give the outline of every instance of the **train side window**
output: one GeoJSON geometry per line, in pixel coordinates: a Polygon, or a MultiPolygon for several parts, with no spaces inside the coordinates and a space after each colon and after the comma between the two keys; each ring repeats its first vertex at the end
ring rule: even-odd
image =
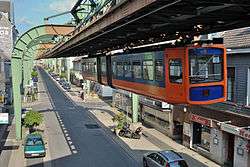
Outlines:
{"type": "Polygon", "coordinates": [[[128,78],[131,78],[132,77],[131,64],[130,62],[124,62],[124,76],[128,78]]]}
{"type": "Polygon", "coordinates": [[[116,76],[117,75],[116,70],[117,72],[116,67],[116,62],[113,62],[112,68],[113,74],[113,76],[116,76]]]}
{"type": "Polygon", "coordinates": [[[104,61],[103,63],[102,61],[101,67],[101,71],[102,75],[106,75],[106,61],[104,61]]]}
{"type": "Polygon", "coordinates": [[[143,61],[143,79],[148,80],[154,80],[154,72],[153,68],[154,70],[153,65],[153,61],[151,60],[145,60],[147,61],[143,61]]]}
{"type": "Polygon", "coordinates": [[[95,61],[93,64],[93,73],[96,74],[97,72],[97,63],[95,61]]]}
{"type": "Polygon", "coordinates": [[[121,62],[117,62],[117,76],[119,77],[123,77],[124,72],[123,67],[123,63],[121,62]]]}
{"type": "Polygon", "coordinates": [[[155,60],[155,80],[158,81],[163,81],[164,76],[162,75],[164,74],[163,67],[163,61],[161,60],[155,60]]]}
{"type": "Polygon", "coordinates": [[[133,75],[135,79],[141,79],[142,77],[141,72],[142,74],[141,67],[141,62],[137,61],[135,62],[133,62],[133,75]]]}
{"type": "Polygon", "coordinates": [[[171,83],[182,83],[182,66],[181,59],[170,59],[169,62],[169,78],[171,83]]]}

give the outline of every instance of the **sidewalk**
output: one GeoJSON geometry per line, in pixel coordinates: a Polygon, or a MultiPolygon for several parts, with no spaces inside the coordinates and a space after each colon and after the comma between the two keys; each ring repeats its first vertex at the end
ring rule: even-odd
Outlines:
{"type": "MultiPolygon", "coordinates": [[[[41,163],[43,161],[45,162],[50,161],[50,154],[49,147],[47,147],[47,154],[45,158],[41,159],[26,159],[24,158],[23,147],[22,145],[25,137],[27,133],[27,128],[26,130],[23,126],[22,131],[22,137],[23,139],[19,141],[16,141],[15,136],[15,120],[13,119],[11,125],[7,127],[7,129],[3,137],[2,136],[1,144],[2,148],[0,150],[2,150],[0,156],[0,167],[19,167],[30,166],[41,163]]],[[[38,82],[39,91],[38,96],[38,100],[28,103],[22,103],[22,108],[32,108],[37,111],[49,110],[52,109],[50,102],[43,84],[41,80],[40,82],[38,82]],[[46,104],[46,108],[45,106],[44,104],[46,104]]],[[[38,128],[42,131],[44,130],[45,133],[43,133],[45,142],[49,142],[47,141],[48,139],[46,130],[45,120],[38,128]]],[[[46,166],[51,166],[50,163],[46,163],[46,166]]],[[[43,113],[44,117],[47,113],[43,113]]],[[[42,77],[39,77],[39,81],[40,79],[42,77]]],[[[0,132],[1,130],[3,128],[0,128],[0,132]]]]}
{"type": "MultiPolygon", "coordinates": [[[[141,139],[137,140],[118,137],[125,143],[125,147],[129,147],[130,151],[138,158],[142,158],[142,154],[143,154],[149,151],[156,151],[168,149],[172,149],[180,153],[188,162],[190,166],[195,167],[202,167],[200,166],[209,167],[219,167],[219,165],[208,159],[194,151],[182,145],[177,143],[167,136],[160,132],[154,129],[145,127],[139,123],[143,128],[143,134],[141,139]]],[[[72,93],[64,92],[78,105],[83,106],[89,110],[94,116],[98,120],[108,129],[111,130],[114,125],[112,118],[115,114],[119,112],[100,99],[96,96],[92,97],[93,96],[85,96],[85,102],[81,98],[76,95],[72,95],[72,93]]],[[[73,86],[71,90],[72,92],[79,91],[79,89],[73,86]]]]}

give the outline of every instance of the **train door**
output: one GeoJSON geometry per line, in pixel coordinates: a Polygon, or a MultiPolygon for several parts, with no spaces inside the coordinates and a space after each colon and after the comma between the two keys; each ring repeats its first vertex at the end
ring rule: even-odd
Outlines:
{"type": "Polygon", "coordinates": [[[165,50],[166,62],[165,61],[166,69],[165,67],[166,73],[166,93],[167,101],[170,103],[185,103],[185,96],[184,81],[184,77],[185,67],[184,69],[185,61],[185,49],[183,48],[169,48],[165,50]]]}

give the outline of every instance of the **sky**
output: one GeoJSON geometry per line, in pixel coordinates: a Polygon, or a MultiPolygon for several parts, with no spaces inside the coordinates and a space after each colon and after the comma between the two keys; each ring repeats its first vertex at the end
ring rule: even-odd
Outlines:
{"type": "MultiPolygon", "coordinates": [[[[19,32],[19,35],[21,35],[33,27],[44,24],[43,18],[70,10],[73,7],[77,0],[12,0],[14,4],[14,10],[15,24],[19,32]]],[[[71,20],[72,16],[71,14],[67,14],[67,15],[57,17],[49,20],[49,23],[58,24],[62,24],[67,22],[71,20]]]]}

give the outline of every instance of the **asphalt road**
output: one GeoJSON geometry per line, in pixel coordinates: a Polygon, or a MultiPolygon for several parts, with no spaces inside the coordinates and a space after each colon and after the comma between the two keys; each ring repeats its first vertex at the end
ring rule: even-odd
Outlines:
{"type": "MultiPolygon", "coordinates": [[[[49,153],[52,160],[45,162],[44,166],[61,167],[109,167],[133,167],[139,166],[137,161],[126,151],[118,144],[112,140],[110,136],[106,134],[102,127],[98,125],[96,121],[90,117],[89,112],[84,107],[78,106],[70,100],[64,94],[55,84],[53,80],[42,70],[40,70],[41,75],[47,88],[52,104],[52,108],[53,112],[50,112],[45,115],[46,123],[49,133],[49,153]],[[57,116],[53,119],[53,114],[57,116]]],[[[33,166],[39,166],[42,164],[32,165],[33,166]]]]}

